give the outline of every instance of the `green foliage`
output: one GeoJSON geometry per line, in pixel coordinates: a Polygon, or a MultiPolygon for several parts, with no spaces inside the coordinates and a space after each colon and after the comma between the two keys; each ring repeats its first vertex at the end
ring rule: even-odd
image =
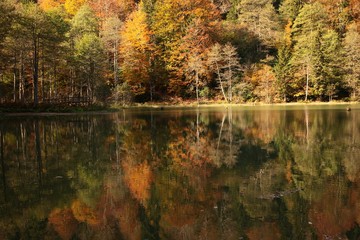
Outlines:
{"type": "Polygon", "coordinates": [[[98,34],[98,20],[94,12],[90,7],[89,5],[85,4],[79,10],[73,18],[71,22],[72,22],[71,27],[71,31],[70,33],[73,38],[81,37],[82,35],[91,33],[98,34]]]}
{"type": "Polygon", "coordinates": [[[353,22],[349,27],[345,37],[343,41],[344,53],[344,62],[345,80],[347,85],[350,89],[351,95],[352,100],[359,100],[360,80],[360,43],[359,45],[360,39],[360,34],[355,24],[353,22]]]}
{"type": "MultiPolygon", "coordinates": [[[[294,0],[198,0],[149,0],[137,1],[115,0],[104,1],[70,0],[22,1],[4,0],[0,2],[0,82],[1,102],[39,103],[68,96],[92,97],[93,101],[109,99],[111,92],[103,90],[110,87],[114,89],[122,82],[126,82],[132,92],[132,101],[145,101],[159,99],[193,98],[195,87],[197,96],[203,87],[208,87],[214,98],[219,98],[219,88],[226,102],[233,98],[230,89],[235,89],[232,80],[239,81],[239,75],[232,70],[250,68],[263,64],[263,59],[276,59],[268,64],[275,72],[274,90],[276,101],[320,100],[324,101],[358,99],[359,89],[359,9],[356,0],[316,1],[294,0]],[[238,59],[231,68],[227,67],[222,53],[214,53],[215,42],[223,46],[229,43],[233,47],[232,51],[238,59]],[[98,92],[97,87],[103,89],[98,92]]],[[[263,100],[269,90],[260,82],[261,78],[250,70],[240,76],[247,81],[252,92],[248,97],[239,97],[242,93],[234,94],[241,99],[263,100]]]]}

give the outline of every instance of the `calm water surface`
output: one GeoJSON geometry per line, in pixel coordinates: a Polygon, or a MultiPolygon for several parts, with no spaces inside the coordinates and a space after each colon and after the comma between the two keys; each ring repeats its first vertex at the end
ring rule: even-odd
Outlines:
{"type": "Polygon", "coordinates": [[[254,107],[162,110],[126,110],[112,114],[84,115],[1,117],[0,122],[0,239],[360,239],[360,106],[353,106],[351,111],[346,111],[346,106],[332,106],[274,107],[254,107]]]}

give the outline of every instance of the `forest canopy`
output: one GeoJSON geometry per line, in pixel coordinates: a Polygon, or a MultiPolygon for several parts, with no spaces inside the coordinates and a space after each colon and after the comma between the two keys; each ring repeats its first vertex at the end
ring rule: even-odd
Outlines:
{"type": "Polygon", "coordinates": [[[206,101],[211,100],[236,103],[249,102],[263,102],[267,103],[303,101],[359,101],[360,63],[360,6],[357,0],[143,0],[1,0],[0,6],[0,103],[31,103],[35,105],[55,102],[59,99],[86,99],[91,102],[127,104],[133,102],[188,100],[206,101]]]}

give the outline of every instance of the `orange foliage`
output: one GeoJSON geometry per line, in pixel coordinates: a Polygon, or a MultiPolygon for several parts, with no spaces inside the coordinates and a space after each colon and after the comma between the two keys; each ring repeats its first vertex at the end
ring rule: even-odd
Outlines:
{"type": "Polygon", "coordinates": [[[55,230],[59,235],[62,239],[71,239],[74,234],[76,231],[78,223],[74,217],[73,213],[72,213],[71,209],[65,208],[67,209],[61,209],[55,208],[50,214],[48,220],[49,218],[49,223],[53,226],[55,230]]]}
{"type": "Polygon", "coordinates": [[[123,166],[125,174],[125,181],[133,197],[139,201],[144,205],[149,198],[150,196],[150,189],[153,178],[153,175],[150,167],[147,162],[144,162],[135,166],[128,163],[130,162],[124,160],[123,165],[123,166]]]}
{"type": "Polygon", "coordinates": [[[74,216],[79,222],[83,222],[87,223],[92,226],[98,226],[100,223],[98,217],[92,208],[91,208],[84,203],[79,200],[76,200],[72,203],[71,208],[74,216]]]}
{"type": "Polygon", "coordinates": [[[133,0],[93,0],[91,4],[95,12],[99,18],[106,18],[112,16],[118,15],[123,22],[128,16],[135,8],[135,1],[133,0]]]}

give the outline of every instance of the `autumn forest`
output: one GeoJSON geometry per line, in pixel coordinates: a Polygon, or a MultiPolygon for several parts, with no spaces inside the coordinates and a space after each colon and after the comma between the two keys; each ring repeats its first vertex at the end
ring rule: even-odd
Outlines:
{"type": "Polygon", "coordinates": [[[360,3],[356,0],[145,0],[1,0],[0,8],[0,103],[29,103],[34,104],[55,103],[65,98],[80,101],[85,100],[94,103],[113,103],[126,104],[136,102],[179,102],[183,100],[204,101],[217,101],[233,103],[256,102],[270,103],[308,101],[359,101],[360,67],[360,3]]]}

